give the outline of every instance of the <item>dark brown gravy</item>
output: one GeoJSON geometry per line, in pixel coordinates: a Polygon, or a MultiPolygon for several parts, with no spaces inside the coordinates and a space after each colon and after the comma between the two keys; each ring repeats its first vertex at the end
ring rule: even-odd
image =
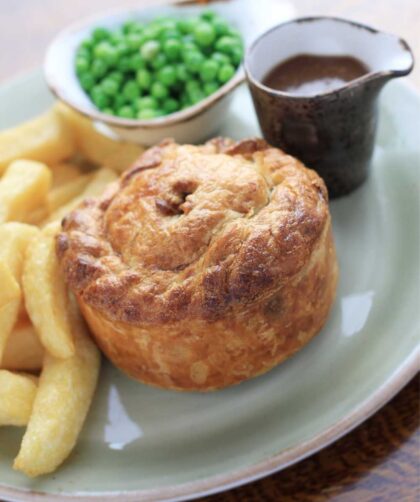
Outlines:
{"type": "Polygon", "coordinates": [[[302,54],[286,60],[280,63],[270,70],[263,80],[263,84],[270,88],[287,92],[293,94],[303,96],[313,95],[333,90],[342,86],[346,83],[363,75],[370,71],[361,61],[353,57],[347,56],[322,56],[306,54],[302,54]]]}

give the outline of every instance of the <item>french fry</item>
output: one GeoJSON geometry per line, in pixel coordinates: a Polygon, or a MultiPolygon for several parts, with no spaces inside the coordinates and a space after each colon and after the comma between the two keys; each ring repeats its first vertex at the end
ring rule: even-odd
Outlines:
{"type": "Polygon", "coordinates": [[[33,211],[45,204],[48,191],[51,185],[52,176],[48,167],[44,164],[38,162],[27,160],[15,160],[7,169],[0,181],[0,223],[11,220],[21,221],[27,219],[33,211]]]}
{"type": "Polygon", "coordinates": [[[48,164],[52,163],[56,163],[72,156],[74,152],[74,140],[66,121],[62,117],[62,116],[53,109],[46,113],[32,120],[14,128],[8,129],[0,132],[0,175],[14,161],[22,158],[40,161],[48,164]]]}
{"type": "Polygon", "coordinates": [[[74,447],[84,422],[90,406],[98,379],[100,364],[100,353],[90,338],[85,326],[80,318],[75,319],[72,314],[72,326],[76,349],[74,356],[65,360],[46,355],[32,411],[19,453],[14,463],[14,468],[31,477],[37,476],[54,471],[68,456],[74,447]]]}
{"type": "Polygon", "coordinates": [[[48,192],[46,202],[41,206],[28,215],[23,221],[26,223],[36,226],[38,226],[49,217],[50,212],[48,202],[48,198],[49,194],[48,192]]]}
{"type": "Polygon", "coordinates": [[[62,162],[62,163],[51,165],[52,177],[53,175],[52,187],[53,189],[74,180],[79,177],[82,173],[80,168],[76,165],[68,162],[62,162]]]}
{"type": "Polygon", "coordinates": [[[64,183],[52,189],[49,193],[47,197],[48,201],[48,206],[51,213],[55,211],[60,207],[66,204],[76,197],[81,194],[86,187],[89,182],[92,178],[91,174],[78,175],[75,179],[74,179],[64,183]]]}
{"type": "Polygon", "coordinates": [[[21,299],[22,295],[20,286],[23,262],[25,251],[28,244],[37,234],[38,230],[34,227],[21,223],[11,222],[0,225],[0,302],[0,363],[1,363],[4,350],[8,338],[18,317],[21,304],[21,299]]]}
{"type": "Polygon", "coordinates": [[[31,372],[38,371],[42,368],[42,364],[45,351],[41,344],[33,326],[28,319],[17,323],[14,327],[8,339],[0,366],[1,369],[17,371],[29,371],[31,372]]]}
{"type": "Polygon", "coordinates": [[[21,297],[18,298],[0,307],[0,363],[1,363],[6,345],[15,324],[18,317],[21,301],[21,297]]]}
{"type": "Polygon", "coordinates": [[[5,262],[0,260],[0,282],[1,286],[0,291],[0,306],[3,306],[15,300],[20,300],[21,293],[19,285],[16,279],[13,275],[11,271],[5,262]]]}
{"type": "Polygon", "coordinates": [[[82,193],[60,208],[51,214],[47,222],[61,221],[63,217],[74,209],[86,198],[100,196],[104,191],[108,184],[115,181],[118,177],[114,171],[108,168],[101,168],[94,173],[93,176],[82,193]]]}
{"type": "Polygon", "coordinates": [[[37,385],[37,378],[29,375],[18,374],[5,370],[0,370],[0,425],[24,426],[28,423],[36,393],[37,385]]]}
{"type": "Polygon", "coordinates": [[[58,358],[68,358],[74,355],[74,345],[68,313],[68,295],[63,276],[60,272],[55,251],[55,234],[58,229],[57,225],[51,224],[43,229],[39,236],[30,243],[30,248],[26,254],[25,258],[22,281],[26,307],[29,316],[40,338],[42,344],[48,352],[58,358]]]}
{"type": "Polygon", "coordinates": [[[111,138],[100,133],[95,127],[93,122],[60,102],[55,108],[58,112],[68,124],[72,130],[75,138],[77,149],[83,156],[91,162],[100,166],[108,167],[119,172],[125,171],[144,151],[144,147],[136,144],[111,138]]]}

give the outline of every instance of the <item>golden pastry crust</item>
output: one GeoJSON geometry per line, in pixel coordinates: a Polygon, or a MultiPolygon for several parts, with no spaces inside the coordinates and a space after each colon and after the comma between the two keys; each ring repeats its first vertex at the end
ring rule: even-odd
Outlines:
{"type": "Polygon", "coordinates": [[[180,145],[168,140],[144,153],[133,167],[99,199],[89,199],[63,220],[63,230],[57,238],[57,251],[62,268],[98,343],[108,357],[130,376],[152,385],[183,390],[211,390],[234,384],[267,371],[303,346],[324,324],[334,297],[337,278],[337,268],[325,185],[315,172],[306,168],[296,159],[258,139],[236,142],[218,137],[202,146],[180,145]]]}

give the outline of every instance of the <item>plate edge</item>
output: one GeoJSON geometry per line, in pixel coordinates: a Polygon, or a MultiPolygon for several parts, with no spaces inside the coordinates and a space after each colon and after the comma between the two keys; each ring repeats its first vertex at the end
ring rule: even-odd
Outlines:
{"type": "Polygon", "coordinates": [[[80,502],[95,502],[100,500],[110,502],[139,502],[143,501],[154,502],[189,500],[201,496],[214,494],[252,482],[293,465],[328,446],[348,433],[366,420],[393,398],[415,375],[420,369],[420,348],[418,347],[373,395],[367,399],[351,413],[311,439],[297,446],[288,449],[269,458],[247,467],[225,474],[215,476],[202,480],[190,482],[171,487],[130,491],[69,494],[63,493],[51,494],[14,488],[9,486],[0,485],[0,495],[12,501],[33,502],[56,502],[58,496],[67,502],[75,501],[80,502]]]}

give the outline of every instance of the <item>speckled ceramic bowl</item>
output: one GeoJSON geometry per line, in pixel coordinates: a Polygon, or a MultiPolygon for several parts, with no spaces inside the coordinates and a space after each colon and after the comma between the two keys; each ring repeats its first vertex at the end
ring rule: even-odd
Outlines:
{"type": "MultiPolygon", "coordinates": [[[[111,29],[119,27],[128,19],[138,19],[147,22],[158,16],[171,16],[178,17],[193,16],[203,9],[203,5],[194,5],[194,0],[189,2],[112,12],[89,18],[72,25],[59,33],[48,47],[44,66],[45,78],[50,89],[58,98],[79,112],[106,126],[108,131],[126,140],[148,145],[153,145],[165,137],[172,137],[180,143],[191,142],[199,142],[215,134],[225,119],[228,108],[231,102],[232,92],[244,79],[243,67],[239,67],[234,77],[213,94],[197,104],[186,109],[166,116],[150,120],[125,119],[102,113],[97,109],[80,85],[74,70],[74,62],[75,52],[81,41],[85,39],[95,27],[102,26],[111,29]]],[[[290,17],[290,12],[282,6],[276,5],[275,0],[261,0],[267,6],[261,9],[251,0],[234,0],[230,2],[216,1],[211,3],[211,9],[219,13],[241,32],[247,46],[260,33],[280,20],[284,20],[290,17]]]]}

